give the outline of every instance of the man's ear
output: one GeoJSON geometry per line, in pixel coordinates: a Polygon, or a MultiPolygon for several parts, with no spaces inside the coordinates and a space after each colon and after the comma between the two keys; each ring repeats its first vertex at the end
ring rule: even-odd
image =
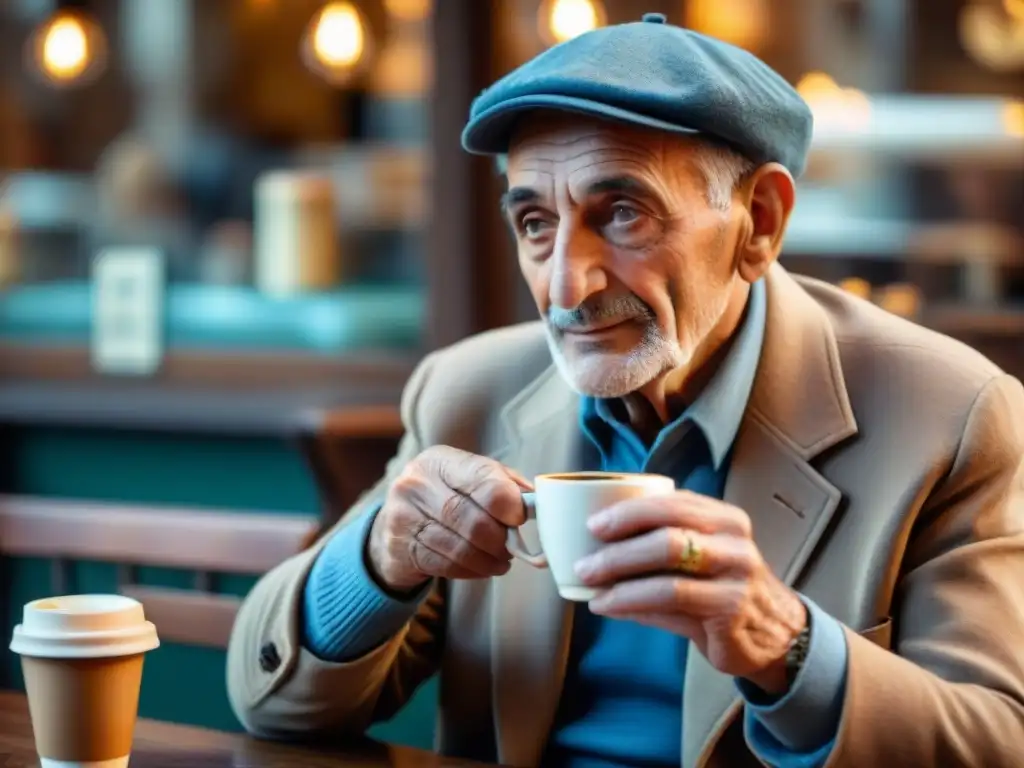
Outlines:
{"type": "Polygon", "coordinates": [[[759,167],[743,184],[742,201],[749,220],[743,239],[738,245],[738,269],[742,278],[752,284],[766,273],[781,252],[784,236],[795,201],[795,181],[787,169],[778,163],[769,163],[759,167]]]}

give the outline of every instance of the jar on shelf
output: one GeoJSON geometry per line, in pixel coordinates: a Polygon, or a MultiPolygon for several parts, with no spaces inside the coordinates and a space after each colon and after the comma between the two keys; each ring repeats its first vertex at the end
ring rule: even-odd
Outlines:
{"type": "Polygon", "coordinates": [[[254,246],[255,250],[255,284],[260,291],[273,296],[290,296],[303,293],[330,290],[340,283],[342,274],[334,188],[330,177],[308,172],[276,171],[263,175],[257,182],[255,196],[254,246]]]}

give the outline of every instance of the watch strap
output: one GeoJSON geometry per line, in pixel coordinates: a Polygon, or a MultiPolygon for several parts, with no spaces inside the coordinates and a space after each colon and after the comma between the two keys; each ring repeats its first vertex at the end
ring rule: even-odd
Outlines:
{"type": "Polygon", "coordinates": [[[785,658],[785,667],[787,686],[792,686],[804,665],[809,652],[811,633],[810,615],[808,614],[807,623],[790,645],[785,658]]]}

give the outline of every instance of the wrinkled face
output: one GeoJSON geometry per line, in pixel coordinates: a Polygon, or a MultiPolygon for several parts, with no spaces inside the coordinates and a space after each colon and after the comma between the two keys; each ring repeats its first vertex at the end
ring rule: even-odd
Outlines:
{"type": "Polygon", "coordinates": [[[701,147],[693,141],[661,133],[584,120],[527,122],[518,130],[508,155],[506,213],[516,237],[520,266],[546,326],[553,356],[566,381],[579,392],[599,397],[619,397],[634,392],[669,372],[687,366],[726,313],[738,280],[736,264],[737,223],[730,210],[712,206],[708,200],[708,183],[694,160],[701,147]]]}

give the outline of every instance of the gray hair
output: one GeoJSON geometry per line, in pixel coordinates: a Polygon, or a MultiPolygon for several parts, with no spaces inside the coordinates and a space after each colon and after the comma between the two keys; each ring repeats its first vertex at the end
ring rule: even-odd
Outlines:
{"type": "Polygon", "coordinates": [[[707,200],[712,207],[723,211],[730,209],[732,194],[736,188],[757,168],[757,164],[729,146],[701,140],[696,158],[696,163],[707,184],[707,200]]]}
{"type": "MultiPolygon", "coordinates": [[[[728,210],[731,204],[731,196],[736,187],[758,168],[756,164],[739,152],[721,143],[704,140],[699,140],[696,164],[707,185],[707,201],[713,207],[720,210],[728,210]]],[[[507,173],[508,161],[507,155],[503,154],[495,158],[496,171],[503,176],[507,173]]]]}

